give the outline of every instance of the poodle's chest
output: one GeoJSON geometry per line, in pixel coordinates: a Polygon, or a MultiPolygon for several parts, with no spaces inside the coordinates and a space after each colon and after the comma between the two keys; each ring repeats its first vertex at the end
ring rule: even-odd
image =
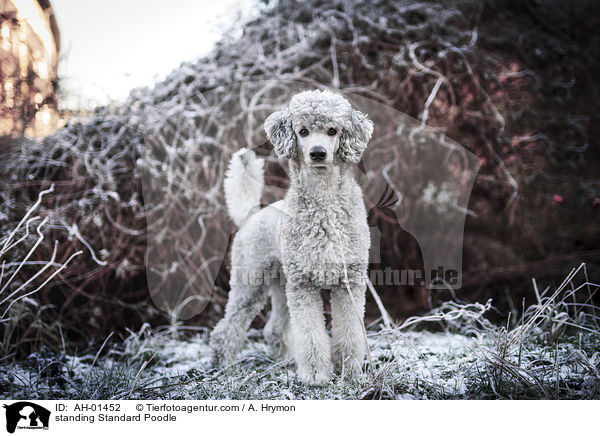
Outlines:
{"type": "Polygon", "coordinates": [[[360,265],[359,269],[365,268],[368,261],[369,237],[369,230],[362,201],[359,205],[340,205],[328,208],[297,208],[294,213],[285,217],[283,222],[281,235],[282,241],[282,262],[287,277],[296,281],[309,282],[323,286],[331,286],[339,284],[344,275],[344,262],[347,270],[354,271],[360,265]]]}

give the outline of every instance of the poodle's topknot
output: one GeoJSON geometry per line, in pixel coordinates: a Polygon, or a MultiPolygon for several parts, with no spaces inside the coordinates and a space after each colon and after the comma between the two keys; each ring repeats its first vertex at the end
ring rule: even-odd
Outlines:
{"type": "Polygon", "coordinates": [[[348,116],[352,112],[352,107],[346,98],[329,90],[309,90],[297,94],[293,96],[289,104],[289,109],[292,115],[316,117],[326,117],[333,121],[340,120],[348,116]]]}

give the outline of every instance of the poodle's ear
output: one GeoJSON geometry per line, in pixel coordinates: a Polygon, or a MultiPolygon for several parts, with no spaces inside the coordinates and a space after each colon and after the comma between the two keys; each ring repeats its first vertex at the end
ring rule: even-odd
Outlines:
{"type": "Polygon", "coordinates": [[[349,163],[358,163],[360,160],[369,140],[373,132],[373,123],[368,119],[366,115],[356,110],[352,110],[350,117],[350,122],[348,128],[343,129],[338,152],[342,161],[349,163]]]}
{"type": "Polygon", "coordinates": [[[290,159],[295,158],[297,151],[297,140],[295,132],[293,131],[291,115],[288,109],[272,113],[266,120],[264,126],[267,137],[272,143],[279,158],[290,159]]]}

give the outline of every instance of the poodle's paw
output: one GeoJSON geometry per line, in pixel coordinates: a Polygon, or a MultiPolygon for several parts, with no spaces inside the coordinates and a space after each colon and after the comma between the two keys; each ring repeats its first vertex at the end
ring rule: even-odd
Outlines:
{"type": "Polygon", "coordinates": [[[299,365],[297,372],[298,379],[303,383],[312,386],[323,386],[328,384],[331,380],[331,369],[329,364],[325,365],[314,365],[306,364],[304,365],[299,365]]]}
{"type": "Polygon", "coordinates": [[[211,337],[210,347],[212,352],[211,362],[212,368],[217,368],[227,366],[230,360],[230,359],[227,355],[223,346],[218,345],[212,341],[211,337]]]}
{"type": "Polygon", "coordinates": [[[226,367],[231,365],[235,362],[236,354],[232,353],[227,349],[222,349],[212,348],[212,353],[211,364],[213,368],[219,368],[226,367]]]}
{"type": "Polygon", "coordinates": [[[231,342],[228,338],[228,333],[225,329],[219,328],[219,324],[210,336],[209,345],[212,351],[212,357],[211,361],[213,367],[221,367],[229,365],[234,361],[236,353],[232,350],[231,342]]]}
{"type": "Polygon", "coordinates": [[[363,374],[362,367],[362,363],[361,359],[351,356],[346,357],[345,359],[340,355],[335,355],[334,353],[335,370],[337,374],[343,375],[345,379],[353,380],[358,378],[363,374]]]}
{"type": "Polygon", "coordinates": [[[225,366],[224,363],[225,359],[222,353],[220,353],[217,351],[213,349],[212,352],[211,363],[211,367],[214,368],[220,368],[224,366],[225,366]]]}

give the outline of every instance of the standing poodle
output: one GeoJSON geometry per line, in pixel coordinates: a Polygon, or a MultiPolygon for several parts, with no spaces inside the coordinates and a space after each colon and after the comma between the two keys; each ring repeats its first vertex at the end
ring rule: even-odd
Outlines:
{"type": "Polygon", "coordinates": [[[250,324],[266,303],[268,293],[271,298],[272,310],[264,330],[266,339],[280,357],[293,355],[297,364],[297,375],[302,382],[311,385],[322,385],[330,382],[332,362],[337,370],[343,369],[352,376],[360,373],[365,350],[362,326],[365,302],[365,281],[370,241],[366,212],[361,189],[354,177],[354,165],[359,162],[373,131],[373,124],[365,115],[354,109],[346,99],[332,92],[313,90],[296,94],[285,109],[269,116],[265,123],[265,131],[279,158],[289,161],[290,186],[284,198],[260,210],[260,199],[264,181],[263,161],[250,150],[242,149],[233,155],[224,185],[228,211],[232,219],[240,228],[233,243],[232,254],[231,290],[224,317],[216,326],[211,335],[210,342],[216,364],[227,364],[232,362],[242,347],[250,324]],[[331,291],[332,329],[331,342],[326,330],[321,293],[323,289],[331,291]]]}

